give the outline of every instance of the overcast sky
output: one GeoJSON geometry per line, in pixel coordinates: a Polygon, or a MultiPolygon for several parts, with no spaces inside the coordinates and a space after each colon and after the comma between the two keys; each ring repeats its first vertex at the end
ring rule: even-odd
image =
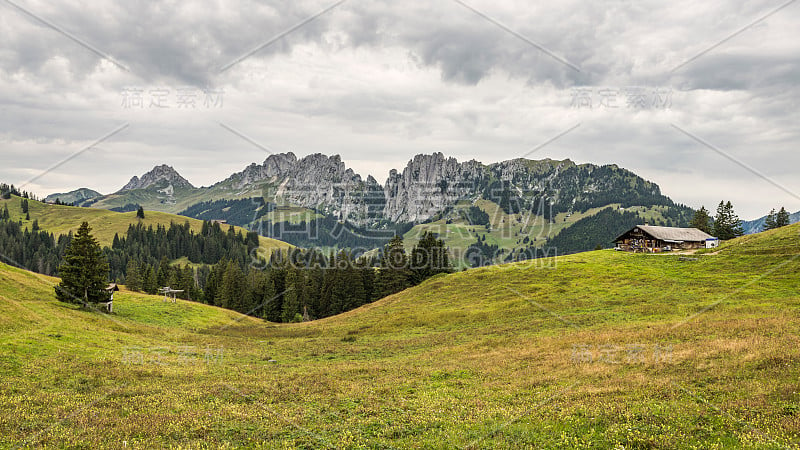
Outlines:
{"type": "Polygon", "coordinates": [[[615,163],[659,184],[667,196],[693,207],[715,207],[721,198],[732,201],[742,219],[759,217],[775,206],[800,211],[799,143],[800,67],[800,1],[581,1],[543,2],[471,0],[413,1],[300,1],[136,2],[14,0],[0,5],[0,179],[44,195],[86,186],[109,194],[158,164],[170,164],[195,185],[209,185],[275,152],[340,154],[348,166],[383,183],[390,168],[402,169],[414,154],[440,151],[461,160],[475,159],[487,163],[520,157],[565,159],[600,164],[615,163]]]}

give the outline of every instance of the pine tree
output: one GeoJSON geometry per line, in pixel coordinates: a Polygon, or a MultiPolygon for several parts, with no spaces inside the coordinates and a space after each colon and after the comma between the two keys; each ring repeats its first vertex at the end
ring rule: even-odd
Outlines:
{"type": "Polygon", "coordinates": [[[286,271],[286,267],[283,262],[273,258],[268,274],[270,283],[274,293],[270,301],[264,303],[263,310],[263,317],[267,320],[273,322],[280,322],[285,294],[286,271]]]}
{"type": "Polygon", "coordinates": [[[769,230],[776,228],[777,228],[776,219],[777,215],[775,210],[774,207],[766,217],[763,229],[764,231],[769,230]]]}
{"type": "Polygon", "coordinates": [[[159,264],[158,270],[156,276],[156,282],[159,287],[164,287],[169,286],[170,267],[168,258],[165,256],[163,256],[159,264]]]}
{"type": "Polygon", "coordinates": [[[216,301],[217,295],[221,285],[223,276],[227,266],[227,260],[223,259],[211,268],[211,269],[204,283],[204,294],[203,298],[204,302],[210,305],[217,305],[216,301]]]}
{"type": "Polygon", "coordinates": [[[270,303],[274,301],[275,293],[274,285],[270,276],[269,271],[251,271],[249,276],[250,278],[250,285],[253,286],[253,302],[259,313],[259,316],[265,319],[268,319],[266,312],[267,312],[270,303]]]}
{"type": "Polygon", "coordinates": [[[775,222],[776,228],[786,226],[790,224],[790,214],[786,211],[784,207],[781,207],[780,211],[777,213],[775,222]]]}
{"type": "Polygon", "coordinates": [[[127,289],[134,291],[140,291],[142,288],[142,284],[139,272],[138,266],[135,260],[131,259],[127,264],[125,281],[127,289]]]}
{"type": "Polygon", "coordinates": [[[720,239],[726,240],[735,238],[744,234],[741,221],[735,213],[732,205],[730,201],[727,202],[721,201],[718,206],[713,229],[713,234],[720,239]]]}
{"type": "Polygon", "coordinates": [[[402,291],[411,285],[410,280],[411,274],[408,267],[408,261],[401,236],[395,236],[385,246],[381,260],[380,269],[378,273],[376,286],[380,298],[402,291]]]}
{"type": "Polygon", "coordinates": [[[145,264],[141,272],[142,284],[142,290],[149,294],[156,294],[158,291],[158,285],[156,277],[155,271],[151,265],[145,264]]]}
{"type": "Polygon", "coordinates": [[[137,210],[137,212],[136,217],[139,219],[144,219],[145,217],[144,211],[142,206],[139,206],[137,210]]]}
{"type": "Polygon", "coordinates": [[[3,206],[5,207],[4,208],[2,214],[2,220],[6,221],[10,219],[10,215],[7,204],[3,206]]]}
{"type": "Polygon", "coordinates": [[[21,209],[23,213],[28,214],[29,210],[29,206],[28,201],[27,199],[21,199],[21,209]]]}
{"type": "Polygon", "coordinates": [[[286,292],[284,296],[284,301],[282,306],[281,317],[281,322],[291,322],[295,321],[296,316],[301,313],[303,305],[305,301],[304,295],[305,285],[304,275],[302,271],[293,265],[287,269],[286,282],[286,292]]]}
{"type": "Polygon", "coordinates": [[[412,279],[415,285],[434,275],[441,273],[448,273],[453,271],[449,261],[449,254],[443,240],[438,239],[434,233],[428,232],[424,232],[418,243],[412,251],[411,263],[412,279]]]}
{"type": "Polygon", "coordinates": [[[185,290],[185,298],[189,300],[195,300],[195,301],[199,299],[199,294],[195,280],[195,271],[187,264],[180,272],[180,289],[185,290]]]}
{"type": "Polygon", "coordinates": [[[62,279],[55,289],[58,300],[64,302],[84,304],[107,301],[110,295],[105,289],[108,283],[109,267],[101,248],[97,241],[91,234],[91,229],[87,222],[83,222],[65,252],[63,264],[59,268],[59,273],[62,279]]]}
{"type": "Polygon", "coordinates": [[[701,208],[695,212],[690,224],[691,227],[696,228],[706,233],[711,234],[712,232],[712,221],[710,216],[708,212],[704,206],[701,206],[701,208]]]}
{"type": "Polygon", "coordinates": [[[216,304],[221,307],[235,310],[246,314],[251,304],[251,292],[244,274],[238,264],[233,261],[228,261],[215,301],[216,304]]]}

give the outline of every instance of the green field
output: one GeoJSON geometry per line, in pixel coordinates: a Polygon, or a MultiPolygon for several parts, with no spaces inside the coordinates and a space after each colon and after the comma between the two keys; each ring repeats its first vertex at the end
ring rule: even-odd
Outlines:
{"type": "Polygon", "coordinates": [[[315,322],[277,325],[191,302],[164,303],[160,297],[118,292],[114,315],[106,315],[55,302],[51,279],[2,265],[0,273],[0,447],[223,448],[240,447],[285,448],[800,448],[800,224],[729,242],[720,249],[682,261],[680,255],[636,255],[606,250],[439,275],[420,285],[348,313],[315,322]]]}
{"type": "MultiPolygon", "coordinates": [[[[12,221],[21,221],[26,228],[30,228],[34,220],[38,220],[39,225],[42,230],[58,235],[76,231],[82,222],[87,221],[93,230],[93,234],[103,246],[111,246],[115,233],[124,238],[130,224],[140,223],[146,226],[153,226],[162,225],[169,228],[170,223],[182,224],[188,222],[194,232],[199,232],[202,228],[202,221],[195,219],[162,212],[150,211],[145,211],[145,219],[138,219],[135,212],[121,213],[103,209],[86,208],[48,204],[28,199],[30,220],[25,220],[25,215],[22,211],[19,197],[14,196],[6,200],[0,199],[0,210],[7,204],[12,221]]],[[[265,250],[292,248],[290,244],[270,238],[259,237],[260,245],[265,250]]],[[[247,232],[243,229],[235,226],[236,231],[247,232]]]]}

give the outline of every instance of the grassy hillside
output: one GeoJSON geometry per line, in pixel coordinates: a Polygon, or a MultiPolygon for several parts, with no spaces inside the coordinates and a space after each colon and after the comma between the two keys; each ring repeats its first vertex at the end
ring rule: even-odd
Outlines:
{"type": "Polygon", "coordinates": [[[303,324],[271,325],[211,307],[186,302],[162,303],[160,298],[121,292],[114,303],[117,313],[110,317],[55,302],[50,279],[0,265],[0,446],[158,447],[445,448],[800,448],[800,225],[728,242],[718,253],[699,255],[697,261],[682,261],[678,255],[649,255],[599,251],[525,263],[481,268],[433,278],[418,286],[340,316],[303,324]]]}
{"type": "MultiPolygon", "coordinates": [[[[429,231],[436,233],[443,239],[450,250],[453,264],[458,268],[469,267],[468,261],[464,257],[468,248],[475,243],[479,237],[484,237],[486,245],[497,245],[499,249],[507,249],[495,262],[502,262],[512,249],[523,249],[527,247],[526,236],[534,246],[541,248],[545,246],[547,238],[552,238],[582,219],[595,215],[606,208],[611,207],[615,210],[619,209],[620,204],[613,204],[595,208],[591,208],[584,212],[558,213],[552,223],[542,217],[529,212],[517,214],[507,214],[496,203],[482,199],[474,202],[464,201],[458,203],[449,214],[438,220],[423,224],[416,225],[403,236],[406,248],[410,251],[418,241],[423,232],[429,231]],[[489,215],[489,227],[481,224],[470,223],[463,212],[473,204],[489,215]]],[[[666,206],[633,206],[625,209],[637,213],[643,218],[643,222],[660,223],[667,220],[664,214],[666,206]]]]}
{"type": "MultiPolygon", "coordinates": [[[[28,200],[30,220],[25,220],[25,215],[22,211],[19,197],[14,196],[6,200],[0,199],[0,209],[7,204],[11,219],[15,221],[22,221],[25,226],[29,228],[34,220],[38,220],[41,229],[58,235],[76,231],[82,222],[86,220],[93,229],[93,235],[97,238],[101,245],[110,246],[116,233],[124,237],[130,224],[141,223],[145,226],[151,226],[163,225],[168,227],[171,222],[181,224],[188,221],[194,231],[199,232],[202,227],[202,221],[172,214],[153,211],[146,211],[144,220],[136,219],[136,212],[121,213],[102,209],[76,207],[48,204],[32,200],[28,200]]],[[[289,244],[277,240],[264,237],[260,237],[261,247],[266,249],[281,248],[291,248],[289,244]]],[[[235,227],[243,233],[247,230],[235,227]]]]}

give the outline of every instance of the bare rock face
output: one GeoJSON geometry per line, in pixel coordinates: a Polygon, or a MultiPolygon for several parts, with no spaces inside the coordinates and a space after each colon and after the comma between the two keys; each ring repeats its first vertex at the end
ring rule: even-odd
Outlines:
{"type": "Polygon", "coordinates": [[[368,217],[375,217],[383,208],[383,191],[372,176],[365,181],[351,169],[346,167],[339,155],[329,156],[317,153],[298,160],[293,153],[283,153],[269,156],[262,165],[252,164],[242,172],[233,175],[220,184],[229,184],[235,189],[243,190],[250,186],[261,183],[265,185],[265,193],[269,200],[279,204],[293,204],[315,209],[322,214],[332,215],[339,219],[362,225],[368,223],[368,217]]]}
{"type": "Polygon", "coordinates": [[[571,161],[533,161],[521,159],[512,160],[487,166],[475,160],[460,162],[441,153],[415,156],[402,171],[392,170],[382,187],[371,175],[365,180],[346,166],[339,155],[329,156],[317,153],[298,160],[293,153],[271,155],[262,165],[252,164],[242,172],[233,175],[220,184],[230,183],[233,189],[244,190],[258,183],[265,183],[267,199],[279,204],[304,206],[358,225],[371,226],[382,221],[396,223],[426,221],[461,200],[475,200],[482,197],[493,199],[496,190],[511,187],[517,191],[546,190],[563,167],[575,167],[571,161]]]}
{"type": "Polygon", "coordinates": [[[476,161],[460,163],[454,158],[445,158],[441,152],[430,155],[417,155],[408,164],[401,174],[395,170],[391,171],[384,187],[386,202],[383,215],[392,222],[408,222],[425,221],[460,199],[475,197],[478,185],[484,176],[483,166],[476,161]]]}
{"type": "MultiPolygon", "coordinates": [[[[201,198],[204,193],[213,198],[232,198],[261,197],[278,205],[307,207],[323,215],[364,227],[382,227],[400,223],[422,222],[435,217],[460,201],[491,200],[508,213],[531,211],[550,217],[554,214],[616,203],[643,204],[670,204],[670,199],[661,196],[658,186],[614,165],[600,166],[589,164],[577,165],[571,161],[515,159],[487,165],[474,160],[462,162],[439,153],[414,156],[402,171],[392,170],[382,186],[371,175],[365,179],[346,166],[339,155],[328,156],[317,153],[298,159],[293,153],[272,154],[261,164],[253,164],[210,187],[196,189],[190,194],[201,198]]],[[[156,190],[162,204],[176,204],[192,185],[171,167],[162,164],[141,177],[135,177],[121,190],[147,189],[156,190]]]]}
{"type": "Polygon", "coordinates": [[[132,177],[130,181],[120,190],[125,191],[139,189],[146,189],[152,186],[157,186],[162,188],[166,188],[172,185],[172,189],[183,187],[194,188],[191,183],[184,178],[173,168],[167,165],[161,165],[155,167],[140,178],[136,176],[132,177]]]}

